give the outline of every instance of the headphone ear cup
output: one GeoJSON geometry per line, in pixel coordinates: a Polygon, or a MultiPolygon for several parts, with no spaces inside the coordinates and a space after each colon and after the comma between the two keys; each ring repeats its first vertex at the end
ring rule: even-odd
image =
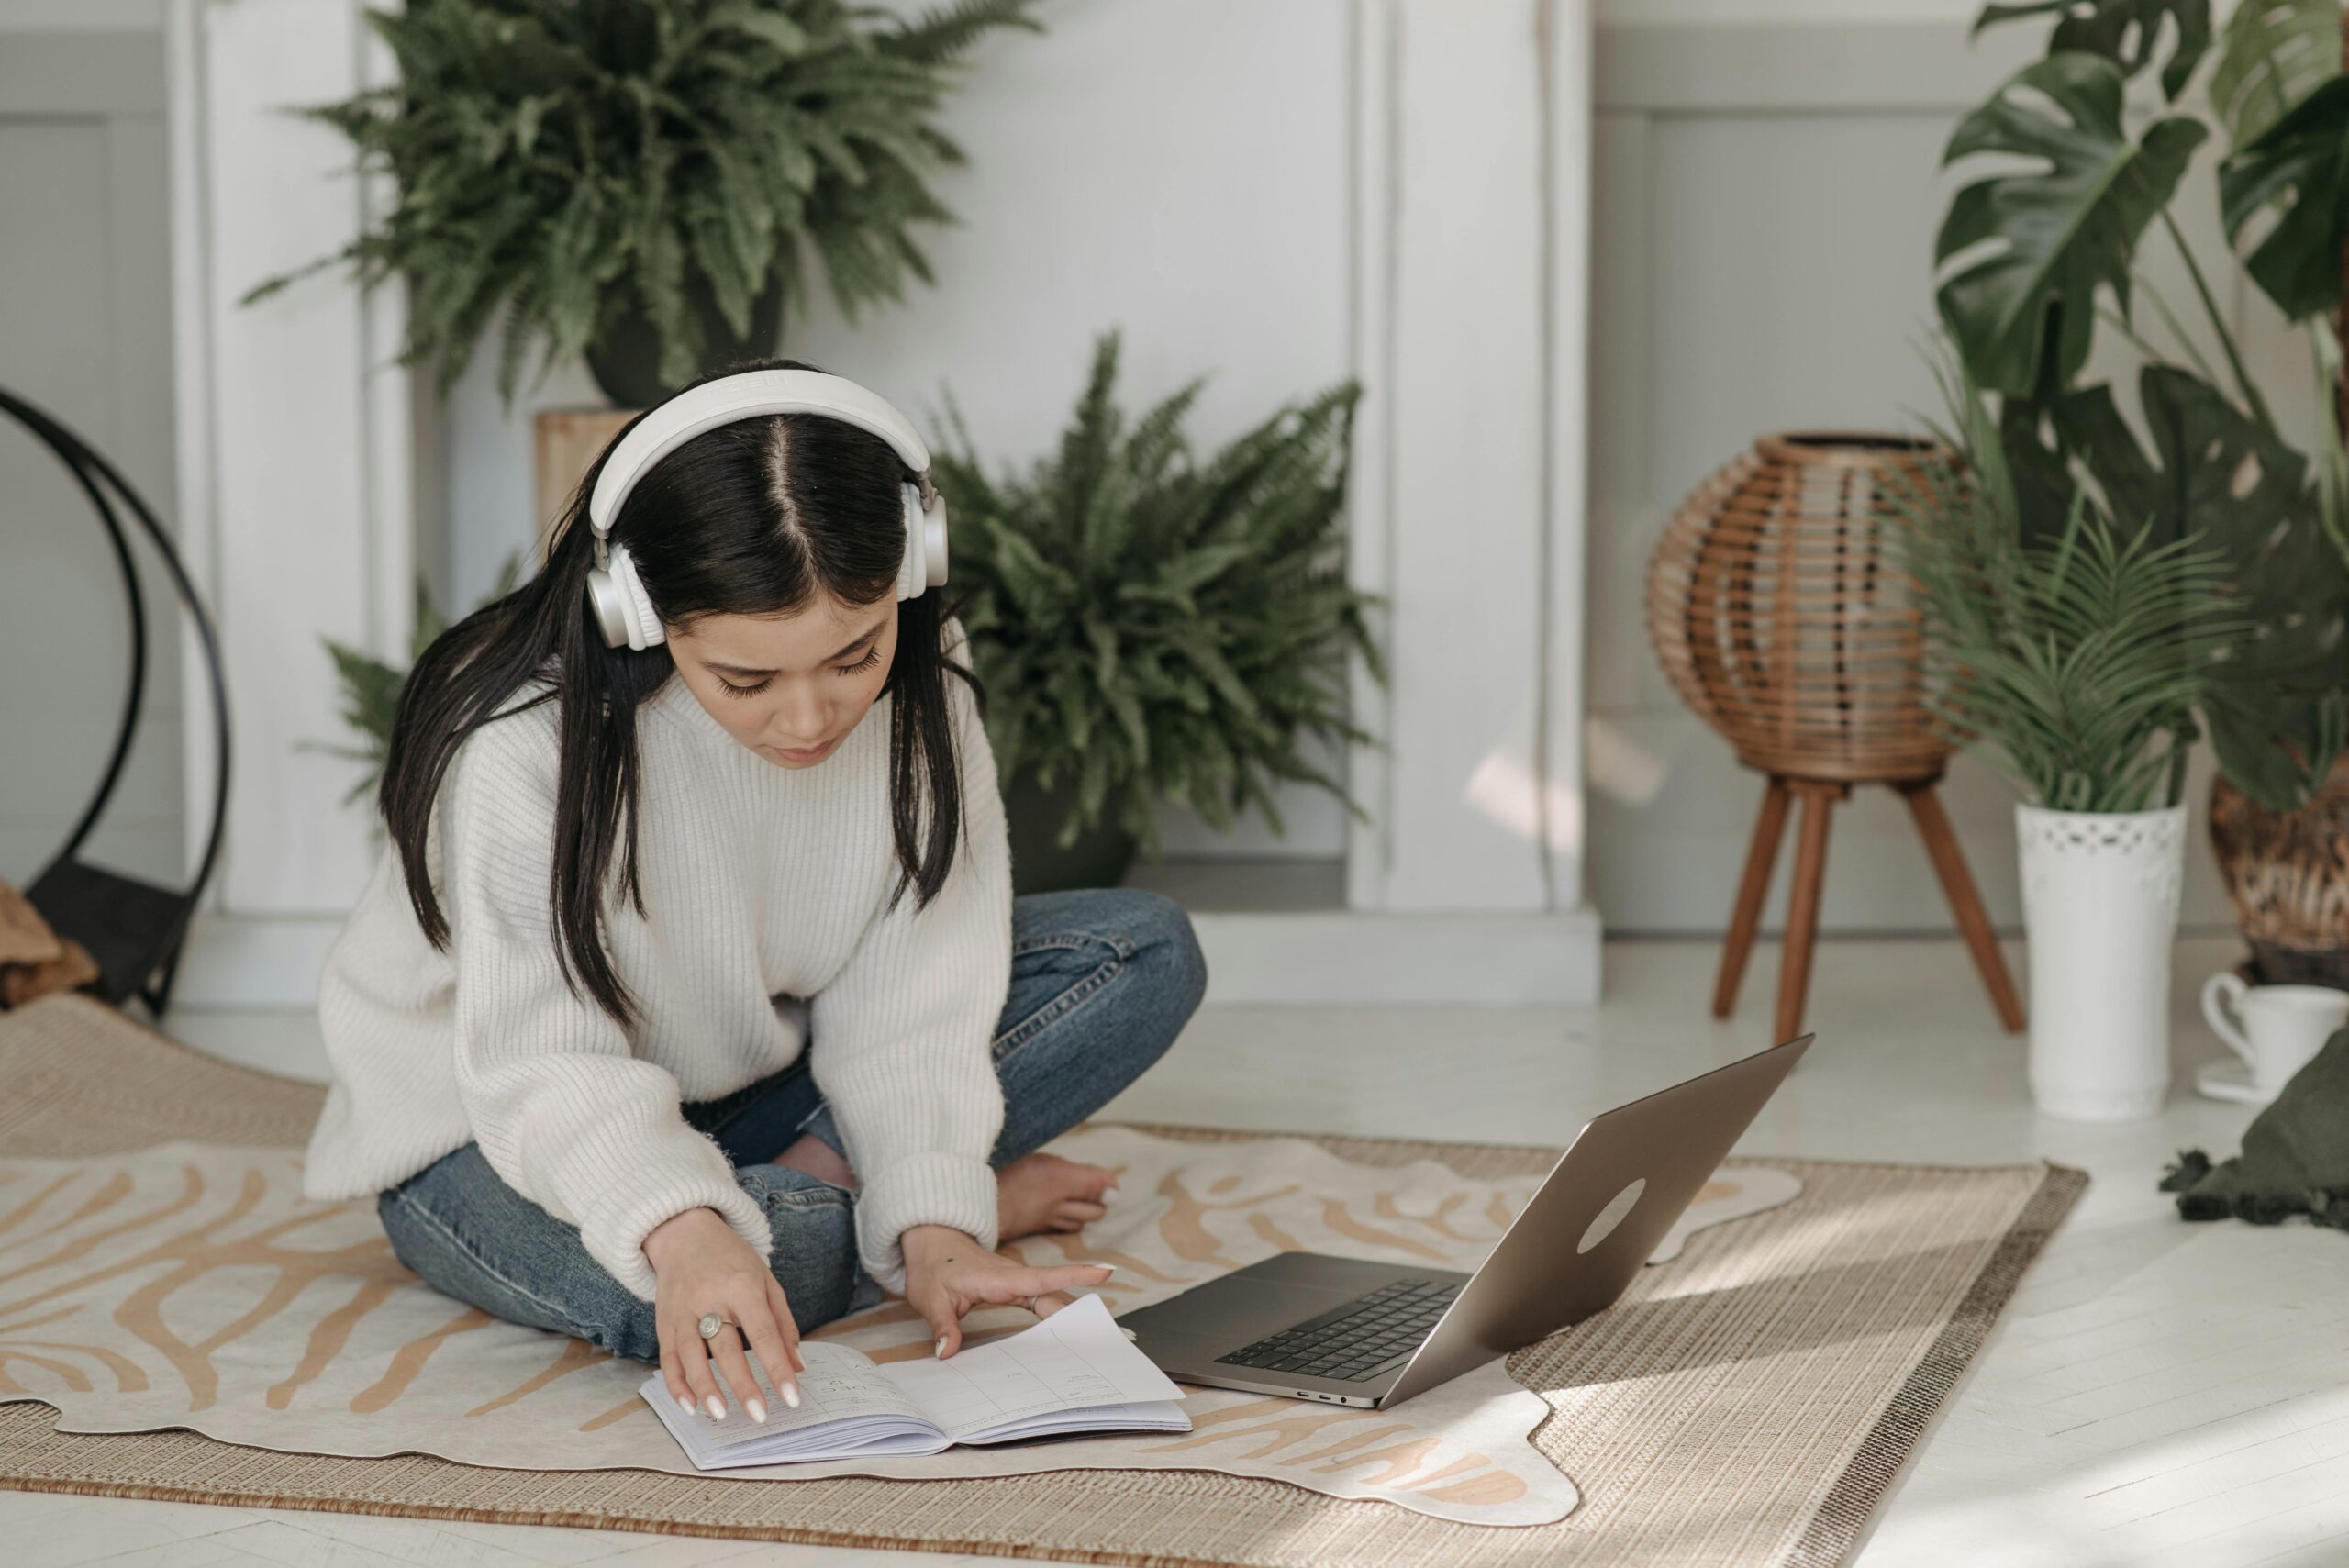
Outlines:
{"type": "Polygon", "coordinates": [[[896,586],[896,599],[903,601],[920,596],[928,585],[929,580],[924,537],[925,514],[922,508],[919,487],[909,484],[902,486],[904,533],[904,544],[896,586]]]}
{"type": "Polygon", "coordinates": [[[616,648],[629,645],[628,629],[630,617],[618,587],[608,572],[601,568],[593,568],[586,577],[586,595],[588,606],[606,645],[616,648]]]}
{"type": "Polygon", "coordinates": [[[608,645],[641,650],[666,641],[666,632],[635,570],[632,558],[625,546],[614,546],[608,555],[608,571],[591,573],[589,586],[591,596],[598,594],[596,579],[601,577],[609,589],[606,595],[593,600],[608,645]]]}
{"type": "Polygon", "coordinates": [[[942,494],[935,497],[932,508],[925,515],[921,535],[926,562],[926,581],[932,586],[941,585],[949,579],[948,525],[948,503],[942,494]]]}

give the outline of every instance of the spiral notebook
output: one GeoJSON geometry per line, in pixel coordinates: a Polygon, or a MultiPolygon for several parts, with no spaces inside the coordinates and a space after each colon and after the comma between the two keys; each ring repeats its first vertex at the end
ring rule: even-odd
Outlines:
{"type": "Polygon", "coordinates": [[[640,1391],[698,1469],[710,1470],[865,1456],[933,1453],[959,1444],[982,1445],[1078,1432],[1191,1430],[1192,1422],[1180,1407],[1184,1393],[1123,1335],[1099,1296],[1086,1296],[1016,1336],[961,1351],[945,1362],[930,1357],[879,1363],[852,1347],[829,1341],[802,1340],[801,1407],[789,1409],[761,1375],[769,1420],[756,1423],[731,1399],[728,1417],[716,1420],[681,1409],[657,1373],[640,1391]]]}

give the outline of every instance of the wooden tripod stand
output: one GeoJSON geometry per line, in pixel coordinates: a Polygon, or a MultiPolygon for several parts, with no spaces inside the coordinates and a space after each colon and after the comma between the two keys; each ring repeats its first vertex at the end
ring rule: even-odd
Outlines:
{"type": "MultiPolygon", "coordinates": [[[[1711,1004],[1715,1018],[1731,1014],[1769,887],[1792,798],[1801,797],[1802,810],[1785,935],[1773,1040],[1785,1040],[1801,1032],[1827,856],[1831,810],[1850,795],[1852,782],[1794,777],[1770,773],[1742,878],[1711,1004]]],[[[2003,1027],[2011,1033],[2024,1028],[2023,1009],[1954,833],[1936,795],[1940,774],[1918,780],[1886,781],[1906,801],[1959,927],[2003,1027]]]]}

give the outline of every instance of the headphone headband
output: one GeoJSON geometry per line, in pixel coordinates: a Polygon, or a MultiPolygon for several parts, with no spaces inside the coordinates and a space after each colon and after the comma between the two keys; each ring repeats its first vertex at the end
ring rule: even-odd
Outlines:
{"type": "Polygon", "coordinates": [[[623,504],[642,475],[680,445],[719,425],[768,415],[807,412],[841,419],[884,439],[914,476],[903,484],[905,540],[896,593],[902,602],[947,579],[946,506],[933,485],[929,450],[908,421],[885,399],[847,378],[807,370],[769,369],[729,374],[691,387],[648,412],[615,445],[605,461],[587,506],[596,563],[587,575],[587,604],[608,646],[643,649],[665,640],[666,632],[624,546],[611,547],[607,538],[623,504]]]}
{"type": "Polygon", "coordinates": [[[847,378],[808,370],[774,369],[741,373],[711,380],[686,390],[651,410],[625,434],[606,462],[590,501],[589,522],[598,536],[607,535],[622,505],[643,473],[677,447],[715,427],[742,419],[775,414],[812,412],[841,419],[883,438],[918,477],[925,506],[933,496],[927,447],[907,419],[885,399],[847,378]]]}

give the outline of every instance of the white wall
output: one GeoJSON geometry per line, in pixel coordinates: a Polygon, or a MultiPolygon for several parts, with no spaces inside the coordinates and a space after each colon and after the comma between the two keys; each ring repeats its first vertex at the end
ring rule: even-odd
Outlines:
{"type": "Polygon", "coordinates": [[[1981,9],[1977,0],[1598,0],[1598,16],[1601,28],[1623,26],[1716,26],[1736,24],[1825,23],[1866,24],[1969,20],[1981,9]]]}
{"type": "MultiPolygon", "coordinates": [[[[50,411],[119,467],[169,528],[175,516],[161,51],[153,39],[119,28],[80,38],[27,31],[49,7],[0,6],[0,384],[50,411]]],[[[129,668],[128,623],[114,556],[97,517],[64,468],[12,419],[0,418],[0,878],[24,887],[60,849],[102,775],[115,736],[129,668]]],[[[142,535],[131,540],[148,607],[149,666],[143,717],[121,783],[83,857],[167,887],[184,883],[181,702],[177,602],[142,535]]]]}
{"type": "MultiPolygon", "coordinates": [[[[1055,0],[1038,8],[1048,32],[999,34],[980,44],[941,119],[972,160],[933,187],[963,225],[917,231],[941,284],[848,324],[819,284],[813,317],[786,324],[782,351],[874,385],[923,427],[942,386],[951,386],[985,457],[1021,465],[1051,448],[1082,386],[1096,333],[1123,328],[1120,388],[1129,407],[1142,407],[1197,374],[1212,373],[1191,421],[1195,442],[1206,453],[1290,399],[1344,377],[1349,361],[1348,0],[1055,0]]],[[[509,414],[499,406],[491,363],[477,362],[454,392],[445,420],[448,589],[466,606],[488,588],[501,558],[531,539],[529,407],[602,405],[582,368],[560,375],[509,414]]],[[[1168,853],[1251,851],[1335,857],[1342,848],[1342,811],[1323,793],[1306,788],[1284,795],[1288,840],[1276,842],[1261,822],[1228,840],[1177,813],[1168,818],[1168,853]]]]}
{"type": "MultiPolygon", "coordinates": [[[[1783,27],[1623,26],[1602,34],[1598,125],[1590,683],[1593,898],[1612,932],[1717,932],[1724,924],[1763,785],[1673,695],[1648,644],[1641,601],[1648,559],[1667,517],[1699,480],[1763,431],[1794,427],[1910,428],[1940,401],[1920,350],[1934,328],[1930,250],[1952,183],[1938,172],[1940,151],[1958,117],[2043,44],[2046,23],[2019,22],[1968,43],[1961,21],[1877,27],[1783,27]]],[[[1946,906],[1905,811],[1887,791],[1863,789],[1835,817],[1821,918],[1829,930],[1948,929],[1946,906]]],[[[2212,197],[2216,149],[2205,147],[2176,210],[2208,273],[2226,283],[2225,302],[2281,417],[2310,417],[2305,346],[2282,332],[2228,259],[2212,197]]],[[[2019,924],[2010,786],[1971,756],[1955,759],[1943,795],[1995,921],[2019,924]]],[[[2231,924],[2207,852],[2188,853],[2184,917],[2190,926],[2231,924]]],[[[2193,314],[2191,285],[2159,235],[2149,239],[2141,263],[2166,298],[2193,314]]],[[[2135,361],[2107,338],[2090,372],[2115,380],[2128,406],[2135,361]]],[[[2207,759],[2188,784],[2199,846],[2207,759]]],[[[1770,924],[1779,918],[1789,856],[1782,852],[1770,924]]]]}
{"type": "MultiPolygon", "coordinates": [[[[1983,8],[1980,0],[1598,0],[1599,26],[1704,26],[1809,23],[1867,24],[1929,22],[1972,22],[1983,8]]],[[[2238,0],[2212,0],[2213,17],[2221,20],[2232,14],[2238,0]]],[[[2009,26],[2024,28],[2049,24],[2026,19],[2009,26]]]]}
{"type": "MultiPolygon", "coordinates": [[[[1933,395],[1912,348],[1932,319],[1926,267],[1943,195],[1932,165],[1954,118],[2046,25],[2019,22],[1969,47],[1963,35],[1976,7],[1945,0],[1601,0],[1589,672],[1594,728],[1589,881],[1611,929],[1718,930],[1759,787],[1674,700],[1654,668],[1637,614],[1639,583],[1656,531],[1686,489],[1756,430],[1807,422],[1896,424],[1933,395]],[[1624,101],[1621,39],[1667,35],[1687,51],[1766,40],[1797,56],[1829,39],[1938,63],[1819,83],[1818,61],[1799,70],[1748,50],[1742,81],[1662,105],[1624,101]]],[[[1211,369],[1196,430],[1209,444],[1286,397],[1342,374],[1348,362],[1347,1],[1052,0],[1046,36],[1004,35],[981,47],[945,120],[974,155],[940,190],[966,223],[926,238],[942,284],[851,328],[828,308],[789,328],[784,349],[871,381],[921,417],[941,384],[952,384],[989,451],[1024,459],[1052,439],[1074,393],[1094,330],[1125,326],[1127,396],[1138,403],[1211,369]]],[[[437,526],[418,545],[444,592],[470,601],[530,530],[528,407],[599,402],[583,372],[562,373],[510,415],[477,368],[420,443],[445,449],[424,501],[437,526]]],[[[1830,929],[1940,928],[1946,917],[1904,815],[1865,794],[1839,819],[1825,907],[1830,929]]],[[[2015,917],[2007,789],[1964,758],[1954,771],[1949,804],[1998,918],[2015,917]]],[[[151,28],[161,0],[0,0],[0,29],[151,28]]],[[[1284,846],[1257,829],[1227,845],[1175,822],[1170,848],[1336,854],[1343,836],[1335,808],[1306,791],[1284,846]]],[[[2291,345],[2254,330],[2253,351],[2288,396],[2301,379],[2291,345]]],[[[2203,855],[2189,855],[2188,921],[2225,921],[2203,855]]],[[[2207,165],[2188,207],[2208,244],[2207,165]]],[[[175,835],[164,782],[152,828],[175,835]]],[[[28,797],[8,776],[0,802],[28,797]]],[[[87,677],[110,692],[118,670],[87,677]]]]}
{"type": "Polygon", "coordinates": [[[126,31],[160,33],[163,25],[164,0],[0,0],[0,31],[87,32],[126,31]]]}

